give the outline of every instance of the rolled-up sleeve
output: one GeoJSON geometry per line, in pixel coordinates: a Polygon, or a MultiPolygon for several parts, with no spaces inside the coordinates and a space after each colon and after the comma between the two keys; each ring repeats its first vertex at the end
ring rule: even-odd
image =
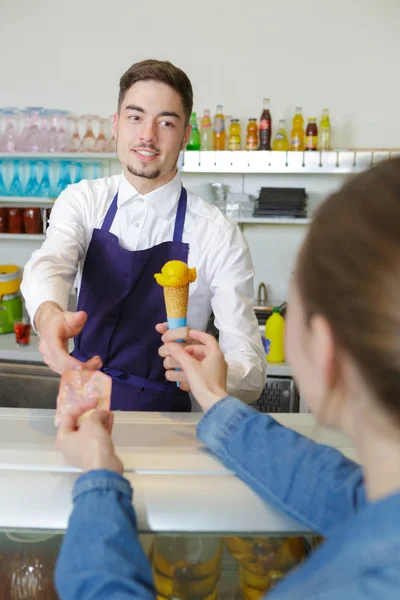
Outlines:
{"type": "Polygon", "coordinates": [[[41,247],[33,253],[29,262],[25,265],[21,289],[28,312],[33,322],[37,308],[44,302],[51,301],[60,305],[63,310],[67,309],[69,296],[78,270],[78,266],[85,256],[88,240],[87,218],[85,214],[85,206],[83,194],[71,193],[68,187],[58,198],[53,206],[45,240],[41,247]]]}
{"type": "Polygon", "coordinates": [[[265,354],[253,306],[254,290],[254,269],[249,248],[242,233],[236,224],[232,224],[228,229],[222,239],[218,239],[218,248],[213,256],[211,287],[212,298],[211,303],[215,318],[215,324],[219,331],[219,343],[228,364],[228,392],[247,403],[252,403],[258,399],[265,384],[266,374],[266,365],[265,354]]]}

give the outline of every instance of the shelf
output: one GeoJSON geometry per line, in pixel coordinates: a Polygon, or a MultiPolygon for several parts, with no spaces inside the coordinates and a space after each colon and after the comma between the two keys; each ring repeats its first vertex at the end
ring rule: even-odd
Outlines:
{"type": "Polygon", "coordinates": [[[50,160],[59,160],[63,159],[68,160],[72,159],[81,160],[86,160],[93,162],[100,160],[118,160],[115,153],[98,153],[86,152],[82,153],[76,152],[50,153],[33,153],[35,152],[27,153],[19,153],[17,152],[13,153],[0,153],[0,160],[7,159],[13,160],[18,159],[36,160],[39,161],[43,159],[50,160]]]}
{"type": "Polygon", "coordinates": [[[400,156],[400,151],[359,151],[340,150],[327,152],[293,152],[255,151],[251,152],[243,151],[221,151],[217,152],[211,151],[190,151],[182,154],[179,161],[179,167],[182,173],[216,173],[267,174],[344,174],[362,171],[379,162],[390,157],[400,156]]]}
{"type": "Polygon", "coordinates": [[[42,241],[46,238],[45,234],[20,234],[2,233],[4,234],[0,234],[0,240],[14,240],[33,241],[38,240],[42,241]]]}
{"type": "MultiPolygon", "coordinates": [[[[400,150],[384,150],[380,149],[360,150],[338,150],[323,152],[234,151],[189,151],[180,153],[178,168],[184,173],[228,173],[251,174],[345,174],[361,171],[389,157],[400,156],[400,150]]],[[[115,153],[96,153],[86,152],[84,153],[0,153],[0,160],[6,159],[49,160],[59,161],[64,160],[94,162],[119,161],[115,153]]]]}
{"type": "Polygon", "coordinates": [[[56,198],[40,197],[16,196],[0,196],[0,204],[8,206],[24,207],[31,206],[43,208],[51,208],[56,198]]]}
{"type": "Polygon", "coordinates": [[[278,217],[274,218],[270,217],[268,218],[256,217],[254,218],[232,219],[239,224],[260,224],[283,225],[305,225],[311,223],[311,218],[296,218],[278,217]]]}

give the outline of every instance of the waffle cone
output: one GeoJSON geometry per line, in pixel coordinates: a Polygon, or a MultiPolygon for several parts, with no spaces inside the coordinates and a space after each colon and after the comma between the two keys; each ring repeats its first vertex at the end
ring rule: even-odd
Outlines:
{"type": "Polygon", "coordinates": [[[188,300],[189,284],[181,287],[164,287],[164,296],[167,315],[168,318],[185,318],[187,315],[188,300]]]}

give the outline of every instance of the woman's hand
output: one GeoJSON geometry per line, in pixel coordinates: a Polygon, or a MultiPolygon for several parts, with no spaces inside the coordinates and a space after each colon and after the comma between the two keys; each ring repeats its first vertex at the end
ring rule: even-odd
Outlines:
{"type": "Polygon", "coordinates": [[[92,470],[105,469],[123,474],[123,466],[115,451],[111,436],[113,421],[113,413],[96,409],[96,400],[85,400],[77,406],[69,407],[61,416],[56,441],[56,446],[62,453],[67,463],[81,468],[84,472],[92,470]],[[86,412],[92,410],[91,414],[83,416],[86,412]]]}
{"type": "MultiPolygon", "coordinates": [[[[178,361],[173,357],[169,350],[169,344],[172,342],[179,341],[182,348],[188,344],[195,344],[194,340],[190,336],[190,331],[188,327],[182,327],[168,331],[168,323],[156,324],[156,330],[162,334],[161,340],[163,344],[159,349],[158,353],[163,359],[163,365],[166,370],[179,369],[178,361]]],[[[191,390],[186,377],[182,375],[177,381],[180,381],[180,390],[190,392],[191,390]]]]}
{"type": "Polygon", "coordinates": [[[221,399],[228,395],[226,390],[227,382],[227,364],[217,342],[213,336],[197,330],[189,330],[189,337],[195,342],[184,347],[178,343],[171,343],[167,344],[168,349],[173,358],[178,362],[183,371],[166,370],[166,378],[170,381],[187,381],[193,394],[205,412],[221,399]]]}

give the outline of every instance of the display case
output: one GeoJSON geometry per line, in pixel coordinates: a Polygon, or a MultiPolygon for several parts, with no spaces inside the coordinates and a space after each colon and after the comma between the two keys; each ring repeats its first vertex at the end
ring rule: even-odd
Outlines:
{"type": "MultiPolygon", "coordinates": [[[[230,471],[223,466],[197,439],[195,433],[200,414],[117,413],[113,433],[115,447],[125,466],[125,475],[134,489],[134,502],[142,543],[151,561],[159,598],[204,599],[261,598],[273,585],[312,551],[315,533],[264,502],[230,471]]],[[[80,471],[67,465],[55,446],[54,411],[1,408],[0,417],[0,600],[41,599],[49,600],[57,597],[53,584],[53,570],[72,506],[71,491],[80,471]]],[[[275,416],[278,421],[317,441],[337,447],[346,455],[356,459],[351,445],[342,435],[322,429],[310,414],[280,414],[275,416]]]]}

